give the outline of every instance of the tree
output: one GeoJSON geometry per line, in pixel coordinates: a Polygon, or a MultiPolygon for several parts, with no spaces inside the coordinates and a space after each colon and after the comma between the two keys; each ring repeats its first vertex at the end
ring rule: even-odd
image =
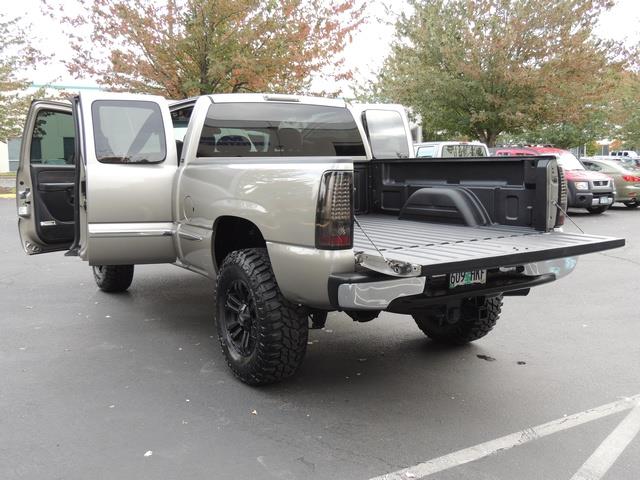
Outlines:
{"type": "Polygon", "coordinates": [[[630,149],[640,149],[640,74],[636,71],[626,71],[622,76],[620,81],[612,97],[610,119],[610,123],[614,125],[612,136],[618,137],[622,141],[625,148],[630,149]]]}
{"type": "Polygon", "coordinates": [[[311,75],[335,65],[335,76],[341,79],[351,76],[339,55],[364,19],[364,5],[354,0],[128,0],[78,0],[84,12],[76,16],[65,16],[62,12],[62,0],[43,0],[48,12],[69,28],[68,35],[76,56],[67,63],[69,71],[79,77],[92,76],[109,89],[163,94],[168,97],[181,98],[200,94],[230,92],[301,92],[308,89],[311,75]],[[90,32],[90,39],[81,33],[90,32]]]}
{"type": "Polygon", "coordinates": [[[544,125],[560,124],[580,126],[601,109],[606,93],[612,89],[626,56],[619,44],[597,39],[591,34],[601,12],[611,7],[610,0],[409,0],[414,13],[401,15],[396,25],[396,39],[378,80],[381,88],[389,98],[409,105],[421,117],[426,131],[444,131],[452,135],[462,134],[478,139],[493,147],[500,132],[517,133],[544,125]]]}
{"type": "Polygon", "coordinates": [[[20,18],[9,19],[0,11],[0,29],[3,33],[0,37],[0,141],[5,141],[9,138],[18,136],[23,128],[24,120],[32,96],[25,95],[25,90],[29,86],[29,82],[20,76],[20,70],[34,65],[45,58],[29,44],[29,37],[28,28],[22,23],[20,18]]]}

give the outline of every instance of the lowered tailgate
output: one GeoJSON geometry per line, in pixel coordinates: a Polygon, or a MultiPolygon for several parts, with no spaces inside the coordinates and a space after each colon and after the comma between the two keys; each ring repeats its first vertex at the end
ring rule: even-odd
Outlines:
{"type": "Polygon", "coordinates": [[[554,231],[546,233],[523,227],[498,225],[474,227],[407,220],[400,220],[391,215],[358,215],[354,233],[354,252],[359,263],[366,268],[392,274],[383,264],[399,262],[411,266],[410,270],[404,270],[403,276],[434,275],[478,269],[517,265],[596,252],[624,246],[625,239],[554,231]]]}

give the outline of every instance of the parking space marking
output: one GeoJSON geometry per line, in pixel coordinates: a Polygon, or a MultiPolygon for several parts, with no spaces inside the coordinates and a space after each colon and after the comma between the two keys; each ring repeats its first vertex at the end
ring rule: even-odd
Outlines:
{"type": "Polygon", "coordinates": [[[413,466],[372,478],[369,480],[401,480],[420,479],[439,472],[462,465],[529,442],[556,433],[602,418],[631,409],[636,413],[640,400],[640,394],[632,397],[626,397],[620,400],[555,420],[492,440],[439,457],[413,466]]]}
{"type": "Polygon", "coordinates": [[[626,448],[633,440],[640,431],[640,402],[637,402],[635,407],[604,441],[587,460],[570,480],[598,480],[602,478],[626,448]]]}

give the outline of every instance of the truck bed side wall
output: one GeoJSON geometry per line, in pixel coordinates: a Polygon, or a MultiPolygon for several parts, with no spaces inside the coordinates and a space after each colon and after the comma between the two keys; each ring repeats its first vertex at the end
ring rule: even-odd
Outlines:
{"type": "Polygon", "coordinates": [[[485,208],[493,222],[506,225],[527,226],[540,230],[547,230],[546,216],[548,209],[548,168],[550,159],[545,157],[519,157],[515,158],[487,158],[375,160],[355,164],[355,208],[357,214],[378,213],[397,215],[413,193],[422,188],[447,186],[465,187],[474,193],[485,208]]]}

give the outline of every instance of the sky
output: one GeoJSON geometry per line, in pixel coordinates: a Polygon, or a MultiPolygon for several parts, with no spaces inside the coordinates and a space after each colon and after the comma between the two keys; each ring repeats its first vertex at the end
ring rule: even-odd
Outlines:
{"type": "MultiPolygon", "coordinates": [[[[405,0],[370,0],[368,4],[369,20],[354,37],[354,41],[345,50],[346,65],[352,69],[355,79],[360,82],[372,81],[388,53],[393,36],[393,27],[389,22],[395,15],[408,8],[405,0]],[[388,4],[391,12],[385,10],[384,3],[388,4]]],[[[95,86],[95,81],[88,79],[73,79],[67,72],[63,62],[64,58],[69,58],[73,53],[68,47],[64,35],[51,24],[52,20],[41,13],[39,0],[27,0],[11,1],[5,0],[0,3],[0,11],[10,17],[20,16],[30,21],[39,44],[46,53],[54,54],[54,60],[45,68],[27,73],[27,77],[36,84],[50,83],[79,86],[95,86]]],[[[640,0],[617,0],[615,7],[601,17],[596,33],[603,38],[612,39],[633,43],[640,41],[640,0]]],[[[346,82],[337,84],[331,81],[314,80],[314,89],[332,91],[337,87],[342,87],[344,96],[349,96],[350,92],[346,82]]]]}

